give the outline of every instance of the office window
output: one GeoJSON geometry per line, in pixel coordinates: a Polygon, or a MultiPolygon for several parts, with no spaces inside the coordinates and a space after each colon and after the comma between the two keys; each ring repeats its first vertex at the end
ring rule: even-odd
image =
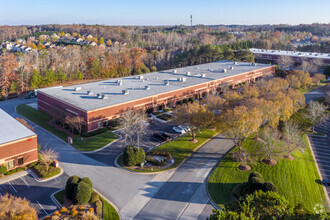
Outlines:
{"type": "Polygon", "coordinates": [[[23,157],[22,157],[18,159],[18,165],[23,165],[24,164],[23,157]]]}
{"type": "Polygon", "coordinates": [[[12,161],[9,161],[5,164],[8,170],[14,168],[14,160],[10,160],[12,161]]]}

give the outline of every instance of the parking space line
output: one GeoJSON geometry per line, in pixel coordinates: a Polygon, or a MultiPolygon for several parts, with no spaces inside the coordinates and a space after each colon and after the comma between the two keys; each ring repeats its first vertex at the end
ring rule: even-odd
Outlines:
{"type": "Polygon", "coordinates": [[[317,145],[328,146],[328,143],[323,141],[320,141],[312,139],[312,143],[316,144],[317,145]]]}
{"type": "Polygon", "coordinates": [[[17,190],[16,189],[10,181],[7,183],[9,183],[13,190],[17,193],[17,190]]]}
{"type": "Polygon", "coordinates": [[[330,148],[322,145],[323,146],[319,145],[317,146],[315,145],[314,144],[314,148],[319,149],[326,149],[330,150],[330,148]]]}
{"type": "Polygon", "coordinates": [[[46,214],[47,215],[49,215],[39,202],[37,201],[38,204],[41,208],[46,214]]]}
{"type": "Polygon", "coordinates": [[[26,184],[29,189],[30,187],[30,186],[27,182],[25,178],[26,177],[21,177],[21,178],[25,184],[26,184]]]}
{"type": "Polygon", "coordinates": [[[330,152],[330,149],[320,148],[315,148],[314,146],[314,152],[318,153],[319,150],[320,151],[326,151],[324,152],[319,152],[319,153],[328,154],[325,152],[330,152]]]}
{"type": "MultiPolygon", "coordinates": [[[[319,167],[327,167],[328,170],[328,166],[330,169],[330,165],[319,164],[319,167]]],[[[318,160],[321,161],[323,160],[318,160]]],[[[328,161],[327,160],[327,162],[328,162],[328,161]]]]}

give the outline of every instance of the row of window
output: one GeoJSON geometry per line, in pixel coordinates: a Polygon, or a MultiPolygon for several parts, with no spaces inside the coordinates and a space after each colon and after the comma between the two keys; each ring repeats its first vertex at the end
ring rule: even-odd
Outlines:
{"type": "MultiPolygon", "coordinates": [[[[8,170],[14,168],[15,166],[15,160],[11,160],[9,161],[8,161],[5,163],[4,164],[7,168],[8,170]]],[[[24,162],[23,157],[22,157],[18,159],[18,166],[20,166],[24,164],[24,162]]]]}

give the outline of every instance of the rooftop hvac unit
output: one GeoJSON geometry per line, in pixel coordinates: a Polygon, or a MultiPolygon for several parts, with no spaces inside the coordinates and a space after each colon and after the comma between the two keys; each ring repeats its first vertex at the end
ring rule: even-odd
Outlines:
{"type": "Polygon", "coordinates": [[[223,71],[225,74],[227,71],[227,69],[224,68],[223,71]]]}
{"type": "Polygon", "coordinates": [[[122,90],[123,95],[128,95],[129,94],[129,90],[122,90]]]}
{"type": "Polygon", "coordinates": [[[205,78],[206,74],[201,74],[201,77],[204,78],[205,78]]]}
{"type": "Polygon", "coordinates": [[[164,82],[164,85],[168,86],[169,85],[170,85],[169,81],[168,80],[164,82]]]}
{"type": "Polygon", "coordinates": [[[191,72],[186,72],[186,75],[189,76],[191,75],[191,72]]]}
{"type": "Polygon", "coordinates": [[[234,65],[237,65],[238,63],[239,62],[234,62],[234,65]]]}
{"type": "Polygon", "coordinates": [[[231,65],[230,70],[233,70],[235,68],[232,66],[231,65]]]}
{"type": "Polygon", "coordinates": [[[141,75],[137,77],[141,80],[145,78],[143,77],[145,76],[141,75]]]}
{"type": "Polygon", "coordinates": [[[173,69],[173,73],[177,73],[177,72],[176,68],[174,71],[173,69]]]}
{"type": "Polygon", "coordinates": [[[97,94],[97,98],[99,98],[99,99],[103,98],[103,95],[100,93],[101,94],[97,94]]]}
{"type": "Polygon", "coordinates": [[[255,63],[250,64],[253,66],[257,66],[257,64],[255,63]]]}
{"type": "Polygon", "coordinates": [[[183,82],[184,82],[188,79],[184,77],[182,78],[178,78],[178,81],[183,82]]]}
{"type": "Polygon", "coordinates": [[[87,91],[87,95],[93,95],[93,91],[92,90],[88,90],[90,91],[87,91]]]}
{"type": "Polygon", "coordinates": [[[77,91],[81,91],[82,88],[80,87],[75,87],[75,89],[73,90],[77,91]]]}
{"type": "Polygon", "coordinates": [[[117,84],[120,85],[124,84],[123,83],[123,81],[121,80],[117,80],[117,84]]]}
{"type": "Polygon", "coordinates": [[[207,70],[213,72],[213,69],[208,68],[210,69],[207,70]]]}
{"type": "Polygon", "coordinates": [[[107,95],[102,95],[102,99],[104,100],[109,98],[108,97],[107,95]]]}
{"type": "Polygon", "coordinates": [[[151,89],[150,86],[145,86],[145,90],[150,90],[151,89]]]}

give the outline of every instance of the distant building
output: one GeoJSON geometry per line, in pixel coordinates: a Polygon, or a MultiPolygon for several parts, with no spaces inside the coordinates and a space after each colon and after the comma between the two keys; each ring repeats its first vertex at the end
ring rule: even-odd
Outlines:
{"type": "Polygon", "coordinates": [[[40,89],[38,92],[38,109],[50,114],[56,118],[65,118],[66,115],[75,116],[80,116],[84,118],[84,131],[92,131],[101,128],[107,125],[110,119],[116,118],[129,109],[144,109],[148,112],[158,111],[167,107],[171,107],[175,106],[177,101],[190,98],[198,99],[210,93],[217,91],[221,91],[221,87],[223,83],[234,85],[246,82],[253,82],[265,75],[274,74],[275,67],[267,64],[260,64],[243,62],[223,61],[217,62],[149,73],[136,76],[131,76],[67,87],[56,87],[40,89]]]}
{"type": "Polygon", "coordinates": [[[27,165],[38,160],[37,135],[33,132],[1,109],[0,110],[0,158],[0,166],[5,165],[9,171],[10,170],[18,167],[22,167],[27,165]]]}
{"type": "Polygon", "coordinates": [[[254,55],[256,62],[270,63],[268,62],[276,63],[283,56],[287,56],[291,57],[294,62],[297,63],[302,63],[302,61],[306,61],[311,62],[314,60],[321,60],[326,65],[330,65],[330,54],[322,53],[305,52],[289,51],[275,50],[271,50],[259,49],[251,48],[250,50],[254,55]]]}

